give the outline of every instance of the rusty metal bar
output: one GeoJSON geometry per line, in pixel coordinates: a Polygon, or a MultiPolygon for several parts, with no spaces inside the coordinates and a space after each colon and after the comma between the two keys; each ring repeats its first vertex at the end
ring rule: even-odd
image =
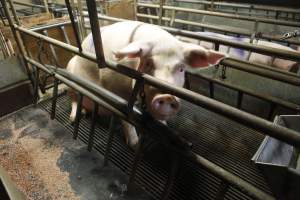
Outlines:
{"type": "Polygon", "coordinates": [[[95,0],[88,0],[90,1],[86,1],[88,9],[89,19],[91,27],[92,34],[94,43],[95,52],[97,60],[97,63],[99,68],[103,68],[106,67],[105,59],[103,49],[101,36],[100,29],[98,21],[98,16],[96,4],[95,0]]]}
{"type": "Polygon", "coordinates": [[[64,38],[64,39],[67,44],[71,44],[71,43],[68,36],[66,31],[64,27],[65,26],[59,26],[61,31],[62,31],[64,38]]]}

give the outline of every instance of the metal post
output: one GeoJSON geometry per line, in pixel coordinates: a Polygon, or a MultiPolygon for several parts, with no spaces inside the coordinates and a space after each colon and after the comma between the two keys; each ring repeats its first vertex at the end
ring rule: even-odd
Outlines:
{"type": "Polygon", "coordinates": [[[89,18],[94,44],[97,61],[97,63],[99,68],[102,68],[106,67],[105,59],[103,50],[103,46],[101,36],[100,29],[98,21],[98,15],[96,7],[96,3],[95,0],[89,0],[85,3],[87,3],[89,18]]]}
{"type": "Polygon", "coordinates": [[[165,5],[165,0],[160,0],[159,5],[159,16],[158,14],[159,18],[158,21],[158,25],[162,25],[162,20],[163,14],[164,12],[163,13],[164,10],[163,9],[164,3],[165,5]]]}
{"type": "Polygon", "coordinates": [[[52,100],[51,115],[51,119],[55,119],[56,111],[56,106],[58,95],[58,83],[59,83],[58,79],[55,78],[54,80],[54,84],[53,93],[52,100]]]}
{"type": "Polygon", "coordinates": [[[81,117],[82,107],[83,95],[80,93],[78,93],[77,96],[77,107],[75,119],[74,126],[73,138],[76,139],[77,139],[78,135],[79,126],[81,117]]]}
{"type": "Polygon", "coordinates": [[[72,25],[75,36],[76,42],[78,47],[80,51],[82,51],[81,42],[78,30],[78,28],[75,21],[72,8],[70,4],[70,1],[69,0],[65,0],[66,5],[68,10],[69,15],[72,25]]]}
{"type": "MultiPolygon", "coordinates": [[[[54,45],[49,44],[50,50],[52,55],[54,59],[54,62],[56,66],[59,66],[58,58],[54,47],[52,46],[54,45]]],[[[48,34],[47,30],[43,30],[42,33],[46,36],[48,36],[48,34]]]]}
{"type": "Polygon", "coordinates": [[[88,151],[91,151],[93,146],[94,140],[95,129],[96,121],[98,113],[99,105],[98,106],[97,102],[94,101],[94,105],[92,115],[92,120],[91,124],[89,137],[88,142],[88,151]]]}
{"type": "Polygon", "coordinates": [[[43,0],[44,6],[45,6],[45,10],[48,14],[49,12],[49,10],[47,0],[43,0]]]}
{"type": "Polygon", "coordinates": [[[107,166],[108,165],[109,157],[112,146],[115,133],[116,117],[117,116],[113,115],[110,120],[109,131],[109,135],[106,147],[104,158],[104,166],[107,166]]]}
{"type": "Polygon", "coordinates": [[[86,38],[87,32],[84,25],[85,24],[85,20],[83,12],[82,4],[82,0],[77,0],[78,9],[80,16],[80,24],[79,22],[82,32],[82,40],[85,36],[86,38]]]}

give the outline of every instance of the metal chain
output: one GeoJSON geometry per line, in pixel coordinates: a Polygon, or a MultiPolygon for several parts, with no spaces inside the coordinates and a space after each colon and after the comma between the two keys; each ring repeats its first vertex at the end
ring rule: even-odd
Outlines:
{"type": "Polygon", "coordinates": [[[295,30],[291,32],[288,32],[284,34],[283,35],[280,39],[283,40],[290,39],[288,38],[296,37],[300,36],[300,30],[295,30]]]}

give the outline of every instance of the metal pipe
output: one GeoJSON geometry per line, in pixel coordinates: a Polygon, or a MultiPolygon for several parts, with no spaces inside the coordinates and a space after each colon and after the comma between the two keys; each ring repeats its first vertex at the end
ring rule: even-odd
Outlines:
{"type": "Polygon", "coordinates": [[[115,130],[114,130],[116,122],[116,117],[113,115],[110,120],[109,131],[109,135],[107,143],[105,152],[104,156],[104,160],[103,165],[106,166],[108,165],[109,158],[112,146],[115,133],[115,130]]]}
{"type": "Polygon", "coordinates": [[[70,19],[72,24],[73,30],[75,37],[77,45],[79,49],[79,51],[82,51],[81,42],[79,34],[77,25],[75,21],[72,8],[70,4],[70,1],[69,0],[65,0],[66,5],[68,10],[69,16],[70,19]]]}
{"type": "MultiPolygon", "coordinates": [[[[279,25],[289,26],[296,27],[300,27],[300,24],[297,22],[286,21],[280,20],[276,20],[265,18],[261,18],[245,16],[234,15],[232,14],[228,14],[216,12],[201,10],[186,8],[177,7],[171,6],[163,6],[163,9],[170,10],[176,10],[176,11],[192,13],[199,14],[214,16],[226,18],[242,20],[247,21],[257,21],[259,22],[272,24],[279,25]]],[[[139,6],[146,7],[157,8],[160,6],[155,4],[138,3],[137,5],[139,6]]]]}
{"type": "Polygon", "coordinates": [[[94,43],[95,53],[96,53],[97,63],[99,68],[102,68],[106,67],[105,59],[103,49],[101,36],[100,29],[98,21],[98,16],[96,4],[95,0],[88,0],[90,1],[86,1],[88,9],[89,19],[91,27],[92,35],[94,43]]]}
{"type": "MultiPolygon", "coordinates": [[[[184,151],[181,149],[175,148],[176,144],[175,146],[170,146],[180,154],[184,156],[208,170],[210,172],[231,184],[234,185],[251,196],[261,200],[274,200],[274,198],[260,190],[256,188],[240,178],[224,170],[220,167],[214,164],[202,157],[190,151],[184,151]]],[[[95,101],[106,108],[113,112],[120,117],[128,121],[132,120],[134,118],[129,118],[117,109],[114,108],[110,105],[104,102],[98,97],[93,93],[87,90],[88,86],[85,84],[78,85],[79,82],[72,80],[59,74],[58,75],[59,71],[53,71],[55,73],[55,77],[64,83],[88,97],[95,101]]],[[[53,68],[51,70],[47,68],[41,64],[27,57],[26,60],[34,65],[47,72],[52,72],[53,68]]],[[[135,117],[135,120],[130,122],[139,127],[140,123],[140,119],[135,117]]],[[[148,125],[146,128],[151,128],[148,126],[156,124],[155,120],[154,123],[150,122],[146,124],[148,125]]],[[[153,132],[161,129],[157,127],[154,128],[152,127],[153,132]]],[[[141,117],[141,115],[137,113],[135,109],[135,115],[141,117]]],[[[95,94],[99,95],[100,93],[98,92],[95,94]]],[[[160,135],[165,137],[165,134],[160,135]]],[[[162,142],[165,140],[159,140],[162,142]]],[[[87,83],[89,81],[84,82],[87,83]]]]}
{"type": "Polygon", "coordinates": [[[55,77],[54,81],[54,85],[52,99],[51,115],[51,119],[55,119],[56,111],[56,106],[58,95],[58,84],[59,82],[55,77]]]}
{"type": "Polygon", "coordinates": [[[74,125],[73,135],[73,139],[77,139],[78,135],[78,131],[79,129],[81,116],[82,108],[83,94],[79,93],[77,93],[77,106],[75,118],[74,125]]]}
{"type": "Polygon", "coordinates": [[[65,22],[61,22],[53,24],[47,24],[36,27],[29,28],[29,30],[37,32],[43,30],[45,30],[53,28],[60,27],[68,25],[72,24],[71,23],[71,21],[67,21],[65,22]]]}

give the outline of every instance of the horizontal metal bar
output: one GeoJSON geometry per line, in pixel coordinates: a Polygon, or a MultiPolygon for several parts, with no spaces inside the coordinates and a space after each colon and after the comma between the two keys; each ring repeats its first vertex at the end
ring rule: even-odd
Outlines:
{"type": "MultiPolygon", "coordinates": [[[[300,14],[300,13],[299,9],[290,9],[285,7],[273,6],[267,6],[251,4],[240,4],[225,2],[214,2],[214,5],[217,6],[232,7],[236,8],[240,8],[256,10],[261,10],[270,11],[277,12],[275,11],[284,12],[295,13],[300,14]]],[[[207,5],[211,5],[211,1],[192,0],[175,0],[175,2],[192,3],[202,4],[207,5]]]]}
{"type": "MultiPolygon", "coordinates": [[[[181,19],[173,19],[173,22],[182,24],[195,26],[203,28],[212,30],[217,31],[228,33],[237,34],[250,37],[253,34],[252,31],[248,30],[239,30],[234,28],[230,29],[230,28],[219,27],[215,25],[206,24],[197,22],[189,21],[181,19]]],[[[284,40],[282,40],[278,37],[263,35],[258,39],[262,39],[271,40],[283,43],[287,43],[291,44],[300,45],[300,42],[294,39],[284,40]]],[[[138,12],[137,17],[139,17],[151,19],[158,19],[158,16],[145,14],[139,14],[138,12]]],[[[169,21],[169,23],[172,19],[168,17],[162,17],[163,22],[164,21],[169,21]]]]}
{"type": "MultiPolygon", "coordinates": [[[[38,8],[46,10],[46,7],[43,5],[34,4],[22,2],[17,1],[13,1],[13,4],[25,6],[29,7],[38,8]]],[[[67,8],[58,8],[48,7],[49,10],[53,12],[60,12],[67,11],[67,8]]]]}
{"type": "Polygon", "coordinates": [[[237,59],[231,58],[226,58],[220,62],[220,64],[233,68],[237,69],[251,73],[263,76],[263,77],[267,77],[274,80],[282,81],[282,82],[297,86],[300,86],[300,79],[299,77],[295,77],[288,75],[276,72],[277,71],[272,71],[261,68],[262,69],[253,67],[251,62],[243,61],[237,59]]]}
{"type": "MultiPolygon", "coordinates": [[[[194,92],[181,88],[172,86],[165,82],[157,79],[149,75],[145,74],[141,74],[135,70],[129,68],[110,61],[106,61],[106,66],[111,69],[135,79],[144,78],[146,85],[147,83],[160,89],[167,93],[169,93],[191,102],[202,107],[204,107],[212,111],[220,114],[241,123],[242,124],[262,132],[262,134],[270,135],[271,136],[295,146],[300,147],[300,134],[297,132],[283,127],[277,126],[267,121],[237,109],[216,101],[203,96],[194,92]]],[[[72,46],[51,38],[42,37],[41,34],[27,30],[16,25],[16,29],[17,29],[25,33],[30,33],[30,35],[34,35],[42,38],[46,41],[54,45],[61,47],[74,53],[83,56],[88,59],[92,61],[96,62],[95,55],[92,55],[85,52],[80,53],[78,48],[72,46]]],[[[95,88],[97,86],[94,84],[95,88]]]]}
{"type": "Polygon", "coordinates": [[[29,30],[35,31],[48,30],[46,29],[56,28],[62,26],[70,25],[71,23],[71,21],[67,21],[65,22],[61,22],[53,24],[49,24],[43,25],[36,27],[30,27],[29,30]]]}
{"type": "Polygon", "coordinates": [[[189,75],[215,83],[228,88],[232,89],[236,91],[240,91],[248,95],[259,98],[259,99],[274,103],[279,105],[285,108],[287,108],[295,111],[299,111],[300,109],[300,105],[283,100],[279,98],[267,95],[264,95],[248,89],[243,87],[231,84],[228,83],[217,79],[215,79],[203,74],[198,74],[187,72],[188,74],[189,75]]]}
{"type": "MultiPolygon", "coordinates": [[[[231,173],[216,165],[204,158],[190,151],[179,149],[172,145],[164,144],[169,146],[177,152],[182,155],[202,166],[215,175],[220,178],[235,186],[245,192],[251,196],[256,198],[260,200],[274,200],[274,198],[257,188],[248,183],[237,176],[231,173]]],[[[27,61],[43,70],[48,71],[55,73],[55,77],[70,87],[76,90],[96,102],[100,105],[111,111],[116,115],[131,123],[136,126],[140,126],[141,118],[141,113],[134,108],[134,114],[135,118],[129,118],[122,112],[120,110],[105,102],[100,98],[96,95],[102,95],[102,92],[98,92],[94,93],[89,91],[90,89],[88,85],[88,81],[83,81],[83,83],[79,83],[78,81],[72,80],[60,74],[61,70],[57,71],[53,71],[49,69],[41,64],[27,57],[26,59],[27,61]]],[[[148,128],[152,128],[153,132],[156,132],[165,126],[161,124],[156,128],[157,122],[152,121],[146,124],[150,126],[145,127],[148,128]]],[[[116,97],[111,96],[111,100],[116,97]]],[[[118,97],[114,100],[120,99],[122,98],[118,97]]],[[[71,78],[74,75],[69,74],[71,78]]],[[[145,128],[144,125],[140,128],[145,128]]]]}
{"type": "MultiPolygon", "coordinates": [[[[245,49],[253,52],[260,53],[266,55],[274,56],[278,58],[286,59],[291,60],[298,62],[300,62],[300,54],[299,52],[289,51],[268,47],[252,44],[251,43],[239,42],[234,41],[220,38],[216,38],[211,36],[205,36],[201,35],[201,36],[194,32],[184,30],[180,30],[175,28],[167,27],[164,26],[160,28],[162,28],[174,35],[179,35],[192,38],[195,39],[202,40],[214,43],[219,43],[219,44],[237,48],[245,49]]],[[[97,17],[100,19],[118,22],[121,21],[126,21],[125,19],[121,19],[102,15],[97,17]]]]}

